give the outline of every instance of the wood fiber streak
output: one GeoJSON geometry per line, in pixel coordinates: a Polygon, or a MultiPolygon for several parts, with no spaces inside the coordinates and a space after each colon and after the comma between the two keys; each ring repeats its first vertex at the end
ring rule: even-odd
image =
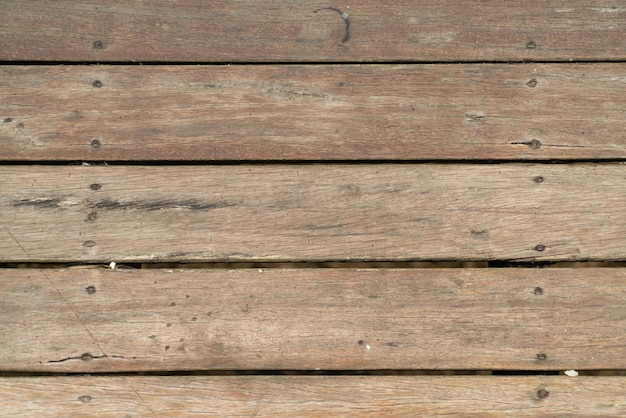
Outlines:
{"type": "Polygon", "coordinates": [[[388,369],[472,370],[547,370],[626,369],[626,309],[626,272],[622,269],[452,269],[348,270],[344,269],[262,270],[46,270],[13,269],[1,271],[0,335],[10,335],[0,346],[0,369],[5,371],[94,372],[210,370],[365,370],[388,369]]]}
{"type": "Polygon", "coordinates": [[[559,159],[610,159],[626,157],[626,69],[620,64],[521,64],[517,65],[442,65],[230,66],[0,66],[0,160],[79,160],[83,161],[148,160],[345,160],[521,159],[534,160],[559,159]]]}
{"type": "Polygon", "coordinates": [[[443,165],[388,164],[384,165],[312,164],[304,165],[156,166],[0,166],[0,260],[5,262],[72,261],[94,262],[205,261],[443,260],[508,260],[527,261],[622,260],[626,258],[626,167],[620,164],[547,165],[543,164],[443,165]]]}
{"type": "Polygon", "coordinates": [[[150,2],[63,0],[4,0],[3,18],[0,24],[0,60],[109,61],[190,61],[213,62],[312,61],[435,61],[622,60],[626,58],[626,40],[623,29],[626,9],[621,2],[601,0],[539,2],[528,0],[505,2],[497,0],[477,1],[395,1],[361,0],[357,2],[335,4],[324,1],[293,0],[285,2],[248,0],[243,1],[155,0],[150,2]]]}
{"type": "Polygon", "coordinates": [[[618,417],[626,415],[623,378],[522,377],[399,377],[395,376],[317,377],[275,376],[206,377],[88,377],[16,378],[0,380],[0,398],[6,399],[0,406],[0,412],[6,415],[56,416],[70,414],[85,416],[120,416],[124,414],[144,416],[185,416],[196,414],[215,416],[338,416],[389,415],[412,416],[455,415],[485,417],[515,416],[520,417],[589,416],[618,417]],[[550,392],[546,398],[539,398],[537,394],[541,389],[550,392]]]}

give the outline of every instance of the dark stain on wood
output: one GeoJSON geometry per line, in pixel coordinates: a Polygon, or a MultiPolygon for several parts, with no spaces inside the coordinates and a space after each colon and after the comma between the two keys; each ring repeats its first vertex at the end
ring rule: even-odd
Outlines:
{"type": "Polygon", "coordinates": [[[93,209],[116,210],[144,210],[148,211],[165,210],[207,210],[237,206],[233,203],[227,202],[207,202],[195,199],[179,200],[151,200],[123,202],[111,199],[105,199],[98,202],[90,203],[89,207],[93,209]]]}
{"type": "Polygon", "coordinates": [[[349,14],[340,10],[340,9],[333,7],[326,7],[313,11],[316,13],[320,12],[318,11],[326,10],[333,11],[339,14],[343,20],[345,24],[345,34],[343,38],[342,39],[342,43],[345,43],[350,40],[350,25],[349,14]]]}
{"type": "MultiPolygon", "coordinates": [[[[207,202],[195,199],[177,200],[172,199],[152,200],[141,200],[125,202],[112,199],[104,199],[97,202],[83,201],[83,204],[89,209],[118,210],[143,210],[147,211],[168,210],[209,210],[236,206],[236,204],[231,202],[207,202]]],[[[31,207],[41,209],[65,209],[76,204],[64,202],[59,198],[24,198],[12,202],[12,207],[31,207]]]]}
{"type": "Polygon", "coordinates": [[[24,198],[13,202],[12,207],[21,207],[25,206],[28,207],[32,207],[44,209],[55,209],[61,207],[61,203],[59,199],[55,198],[31,198],[33,199],[24,198]]]}

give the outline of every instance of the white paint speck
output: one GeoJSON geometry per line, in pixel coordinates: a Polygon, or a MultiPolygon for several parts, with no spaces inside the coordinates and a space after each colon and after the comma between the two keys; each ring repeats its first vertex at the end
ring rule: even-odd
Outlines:
{"type": "Polygon", "coordinates": [[[578,372],[574,370],[568,370],[564,371],[565,375],[572,377],[574,377],[578,376],[578,372]]]}
{"type": "Polygon", "coordinates": [[[370,345],[366,345],[366,349],[369,350],[371,349],[371,346],[370,345]]]}
{"type": "Polygon", "coordinates": [[[113,261],[109,263],[108,267],[111,269],[116,269],[116,264],[117,266],[116,262],[113,262],[113,261]]]}
{"type": "Polygon", "coordinates": [[[345,12],[342,13],[342,17],[345,21],[346,20],[349,18],[349,14],[345,12]]]}

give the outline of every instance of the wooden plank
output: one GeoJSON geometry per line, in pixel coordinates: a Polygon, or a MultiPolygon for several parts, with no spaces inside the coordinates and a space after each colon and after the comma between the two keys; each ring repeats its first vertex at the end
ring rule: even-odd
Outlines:
{"type": "Polygon", "coordinates": [[[436,416],[443,415],[491,417],[499,416],[533,417],[580,416],[622,417],[626,414],[626,400],[623,377],[581,377],[573,378],[552,376],[506,377],[460,376],[456,377],[416,376],[344,376],[264,376],[208,377],[188,376],[126,377],[65,377],[0,379],[0,412],[4,416],[57,416],[70,414],[76,416],[164,416],[201,414],[211,416],[371,416],[436,416]]]}
{"type": "Polygon", "coordinates": [[[549,260],[622,260],[626,258],[626,187],[623,164],[532,165],[522,164],[465,165],[409,164],[359,165],[341,164],[312,164],[302,165],[155,166],[0,166],[0,261],[72,261],[97,262],[186,261],[461,260],[509,260],[526,261],[549,260]]]}
{"type": "Polygon", "coordinates": [[[98,372],[201,370],[366,370],[389,369],[507,370],[626,369],[626,271],[622,269],[415,269],[347,270],[343,269],[189,270],[83,270],[14,269],[1,271],[0,292],[0,335],[7,336],[0,347],[0,369],[5,371],[98,372]]]}
{"type": "Polygon", "coordinates": [[[524,64],[504,65],[213,66],[0,66],[0,160],[264,160],[463,159],[604,159],[625,158],[626,106],[626,70],[622,64],[524,64]]]}
{"type": "Polygon", "coordinates": [[[417,1],[404,0],[389,2],[370,0],[338,4],[319,1],[292,0],[288,2],[245,0],[240,1],[156,0],[145,2],[109,1],[103,4],[82,0],[5,0],[0,31],[0,60],[111,61],[206,61],[210,62],[271,61],[435,61],[622,60],[626,58],[626,39],[623,28],[626,10],[623,4],[602,0],[536,2],[529,0],[506,2],[497,0],[475,1],[417,1]]]}

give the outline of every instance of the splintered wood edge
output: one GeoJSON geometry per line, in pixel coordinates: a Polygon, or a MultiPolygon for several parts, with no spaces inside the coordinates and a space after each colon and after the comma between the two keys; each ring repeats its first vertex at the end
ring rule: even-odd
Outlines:
{"type": "Polygon", "coordinates": [[[556,416],[565,415],[614,417],[626,415],[626,398],[623,377],[598,377],[534,376],[530,377],[440,376],[222,376],[203,377],[197,376],[81,377],[60,377],[0,378],[0,414],[5,415],[55,416],[71,414],[83,416],[119,416],[123,414],[137,414],[143,416],[162,416],[198,414],[221,416],[289,416],[330,415],[335,416],[375,414],[414,416],[448,415],[455,414],[466,416],[556,416]]]}
{"type": "Polygon", "coordinates": [[[1,271],[0,289],[5,296],[1,304],[0,335],[11,335],[0,347],[0,370],[9,371],[76,372],[119,372],[196,370],[382,370],[386,369],[487,370],[594,370],[626,368],[625,321],[623,316],[626,272],[622,269],[385,269],[363,270],[326,269],[204,270],[80,270],[14,269],[1,271]]]}

